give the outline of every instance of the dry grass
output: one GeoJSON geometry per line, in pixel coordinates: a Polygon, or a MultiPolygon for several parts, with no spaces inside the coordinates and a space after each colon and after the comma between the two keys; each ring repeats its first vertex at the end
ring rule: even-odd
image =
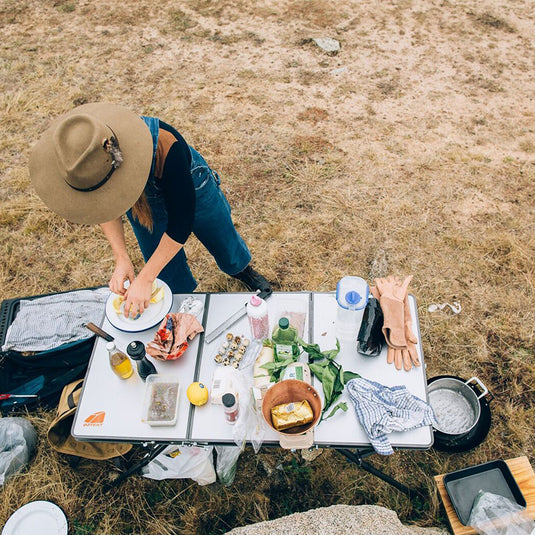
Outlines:
{"type": "MultiPolygon", "coordinates": [[[[493,393],[493,428],[483,446],[459,456],[428,452],[403,452],[374,462],[410,485],[422,486],[428,499],[416,504],[328,450],[310,465],[288,451],[270,450],[242,455],[235,485],[200,487],[188,481],[153,482],[135,477],[106,497],[100,486],[110,475],[110,465],[85,461],[75,471],[48,448],[43,436],[51,414],[30,415],[43,438],[30,468],[4,485],[0,524],[19,506],[33,499],[50,499],[65,509],[75,534],[157,533],[221,533],[233,527],[323,505],[376,503],[396,510],[403,522],[444,526],[446,519],[435,494],[432,475],[492,459],[534,454],[534,326],[535,184],[533,70],[535,20],[529,0],[517,0],[504,9],[497,0],[452,2],[371,2],[308,0],[218,2],[214,0],[93,2],[4,0],[0,7],[0,129],[0,299],[105,284],[112,270],[112,256],[99,229],[68,224],[49,212],[31,190],[27,172],[28,150],[54,116],[81,103],[108,99],[173,123],[222,175],[237,225],[253,250],[255,263],[280,290],[332,290],[342,274],[358,274],[370,280],[379,275],[413,273],[429,377],[443,373],[480,377],[493,393]],[[337,56],[326,56],[309,40],[325,36],[336,37],[343,47],[337,56]],[[426,312],[430,303],[459,300],[463,306],[461,315],[426,312]]],[[[186,248],[201,291],[240,290],[239,285],[218,271],[212,260],[192,237],[186,248]]],[[[130,232],[127,240],[138,267],[142,262],[130,232]]]]}

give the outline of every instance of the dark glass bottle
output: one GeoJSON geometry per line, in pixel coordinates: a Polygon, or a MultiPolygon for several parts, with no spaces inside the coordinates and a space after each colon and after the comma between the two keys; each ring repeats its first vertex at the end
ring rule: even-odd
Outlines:
{"type": "Polygon", "coordinates": [[[140,341],[134,341],[129,343],[127,347],[127,352],[130,357],[137,363],[138,374],[144,382],[148,376],[152,374],[158,373],[155,367],[147,358],[144,344],[140,341]]]}

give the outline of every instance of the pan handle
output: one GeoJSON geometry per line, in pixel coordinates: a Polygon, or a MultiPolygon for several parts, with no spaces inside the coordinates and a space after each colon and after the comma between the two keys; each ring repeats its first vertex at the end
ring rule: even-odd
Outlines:
{"type": "Polygon", "coordinates": [[[482,393],[478,396],[478,400],[485,396],[489,393],[488,388],[482,383],[480,379],[474,376],[465,382],[466,385],[469,385],[472,381],[476,382],[482,391],[482,393]]]}

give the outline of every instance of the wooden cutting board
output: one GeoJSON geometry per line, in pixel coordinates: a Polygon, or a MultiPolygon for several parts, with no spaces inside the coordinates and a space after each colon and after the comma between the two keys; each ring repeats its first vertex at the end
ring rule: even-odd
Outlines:
{"type": "MultiPolygon", "coordinates": [[[[512,473],[526,501],[527,505],[526,509],[531,518],[535,519],[535,474],[527,457],[523,456],[505,461],[512,473]]],[[[445,474],[441,474],[434,477],[454,535],[476,535],[477,533],[473,528],[462,524],[458,518],[452,505],[443,482],[445,474]]]]}

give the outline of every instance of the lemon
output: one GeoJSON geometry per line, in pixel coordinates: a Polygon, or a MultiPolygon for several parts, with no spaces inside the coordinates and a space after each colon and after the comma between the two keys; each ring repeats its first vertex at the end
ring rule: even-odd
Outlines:
{"type": "Polygon", "coordinates": [[[120,295],[118,295],[113,299],[112,304],[114,309],[117,314],[121,314],[122,313],[121,308],[122,302],[123,304],[124,298],[120,295]]]}
{"type": "Polygon", "coordinates": [[[164,295],[164,288],[162,287],[158,287],[153,292],[151,296],[150,303],[152,304],[157,303],[163,299],[164,295]]]}
{"type": "Polygon", "coordinates": [[[203,383],[199,382],[194,382],[189,385],[186,393],[188,399],[193,405],[200,406],[205,404],[208,400],[209,396],[207,387],[203,383]]]}

